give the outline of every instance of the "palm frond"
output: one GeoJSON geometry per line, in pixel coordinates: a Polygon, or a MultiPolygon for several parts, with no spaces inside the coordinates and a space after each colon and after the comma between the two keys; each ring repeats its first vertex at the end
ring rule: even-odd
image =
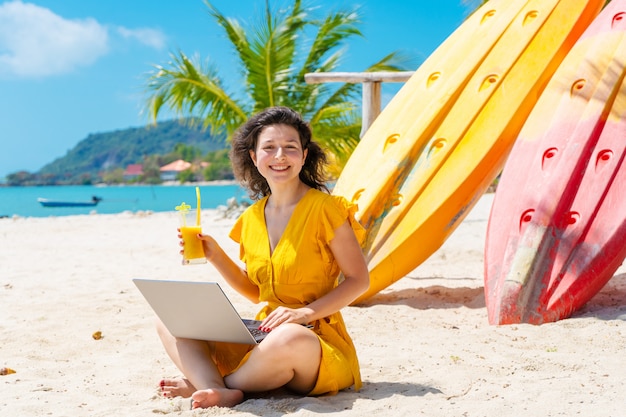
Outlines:
{"type": "Polygon", "coordinates": [[[224,30],[237,51],[244,73],[250,98],[254,106],[253,112],[275,105],[285,104],[283,97],[289,90],[290,71],[292,67],[296,48],[297,35],[306,23],[306,15],[300,0],[296,0],[291,10],[285,10],[273,13],[267,2],[264,18],[246,34],[236,20],[226,18],[206,0],[212,15],[224,30]]]}
{"type": "Polygon", "coordinates": [[[213,68],[201,65],[188,58],[182,51],[177,55],[171,54],[172,61],[166,66],[155,66],[156,70],[148,79],[148,89],[154,91],[147,103],[149,117],[155,121],[163,106],[167,106],[180,115],[192,115],[203,120],[205,127],[209,127],[213,132],[224,130],[229,134],[247,119],[247,114],[238,104],[221,86],[221,81],[213,68]]]}
{"type": "MultiPolygon", "coordinates": [[[[312,44],[298,77],[304,80],[304,74],[312,72],[319,71],[324,57],[331,51],[345,44],[350,37],[355,36],[363,36],[357,26],[360,21],[360,16],[357,9],[352,11],[339,11],[326,17],[322,22],[312,22],[318,29],[317,34],[312,44]]],[[[327,63],[325,71],[334,70],[339,62],[338,58],[343,54],[335,54],[334,67],[329,67],[327,63]]]]}
{"type": "Polygon", "coordinates": [[[417,66],[413,58],[403,53],[398,51],[394,51],[384,57],[375,63],[370,66],[365,70],[366,72],[385,71],[403,71],[415,69],[417,66]]]}
{"type": "Polygon", "coordinates": [[[324,145],[334,156],[337,161],[343,166],[358,143],[360,127],[360,116],[350,103],[346,102],[332,106],[327,106],[317,113],[315,121],[311,121],[314,136],[316,140],[324,145]]]}

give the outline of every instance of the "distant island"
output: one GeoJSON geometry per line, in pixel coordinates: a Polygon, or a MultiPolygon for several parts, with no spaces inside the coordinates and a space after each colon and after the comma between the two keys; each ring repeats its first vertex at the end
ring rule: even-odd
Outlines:
{"type": "Polygon", "coordinates": [[[36,172],[20,171],[7,175],[5,185],[12,186],[47,185],[78,185],[135,183],[156,184],[166,181],[178,180],[184,182],[224,180],[230,180],[234,178],[228,157],[228,146],[225,135],[212,135],[193,120],[172,120],[145,127],[123,129],[110,132],[91,134],[81,141],[64,156],[52,161],[36,172]]]}

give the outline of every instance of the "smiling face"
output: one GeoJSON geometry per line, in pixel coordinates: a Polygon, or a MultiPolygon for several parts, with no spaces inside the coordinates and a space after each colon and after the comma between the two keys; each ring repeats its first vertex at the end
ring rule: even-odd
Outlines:
{"type": "Polygon", "coordinates": [[[291,181],[299,181],[299,174],[305,161],[307,154],[307,150],[303,150],[299,135],[297,130],[289,125],[279,124],[274,124],[266,127],[262,130],[258,137],[255,151],[250,151],[250,155],[259,172],[268,182],[270,186],[287,183],[291,181]]]}

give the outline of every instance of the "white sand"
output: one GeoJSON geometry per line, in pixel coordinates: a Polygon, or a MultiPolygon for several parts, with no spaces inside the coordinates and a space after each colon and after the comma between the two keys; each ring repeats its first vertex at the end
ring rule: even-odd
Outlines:
{"type": "MultiPolygon", "coordinates": [[[[135,276],[162,279],[222,280],[210,265],[181,267],[175,233],[177,222],[174,213],[101,215],[0,220],[0,367],[12,367],[17,373],[0,377],[0,416],[206,416],[221,415],[254,416],[309,415],[360,416],[626,416],[626,366],[626,270],[623,266],[601,292],[572,318],[540,326],[522,325],[488,326],[483,291],[483,245],[491,196],[487,195],[438,252],[419,268],[360,307],[348,307],[343,312],[359,353],[365,387],[358,393],[350,390],[331,397],[303,398],[278,393],[250,399],[231,410],[218,408],[189,411],[189,400],[161,398],[156,385],[160,378],[180,375],[164,353],[154,331],[152,311],[130,280],[135,276]],[[95,331],[102,331],[102,340],[91,338],[95,331]]],[[[203,212],[204,225],[234,257],[238,248],[226,237],[233,220],[216,219],[215,211],[203,212]]],[[[229,292],[241,314],[252,314],[260,308],[229,292]]]]}

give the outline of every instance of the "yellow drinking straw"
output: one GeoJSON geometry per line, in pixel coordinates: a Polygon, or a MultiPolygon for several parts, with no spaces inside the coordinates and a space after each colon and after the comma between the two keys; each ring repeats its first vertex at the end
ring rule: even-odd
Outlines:
{"type": "Polygon", "coordinates": [[[197,200],[196,222],[196,226],[200,226],[200,220],[201,200],[199,187],[195,187],[197,200]]]}

